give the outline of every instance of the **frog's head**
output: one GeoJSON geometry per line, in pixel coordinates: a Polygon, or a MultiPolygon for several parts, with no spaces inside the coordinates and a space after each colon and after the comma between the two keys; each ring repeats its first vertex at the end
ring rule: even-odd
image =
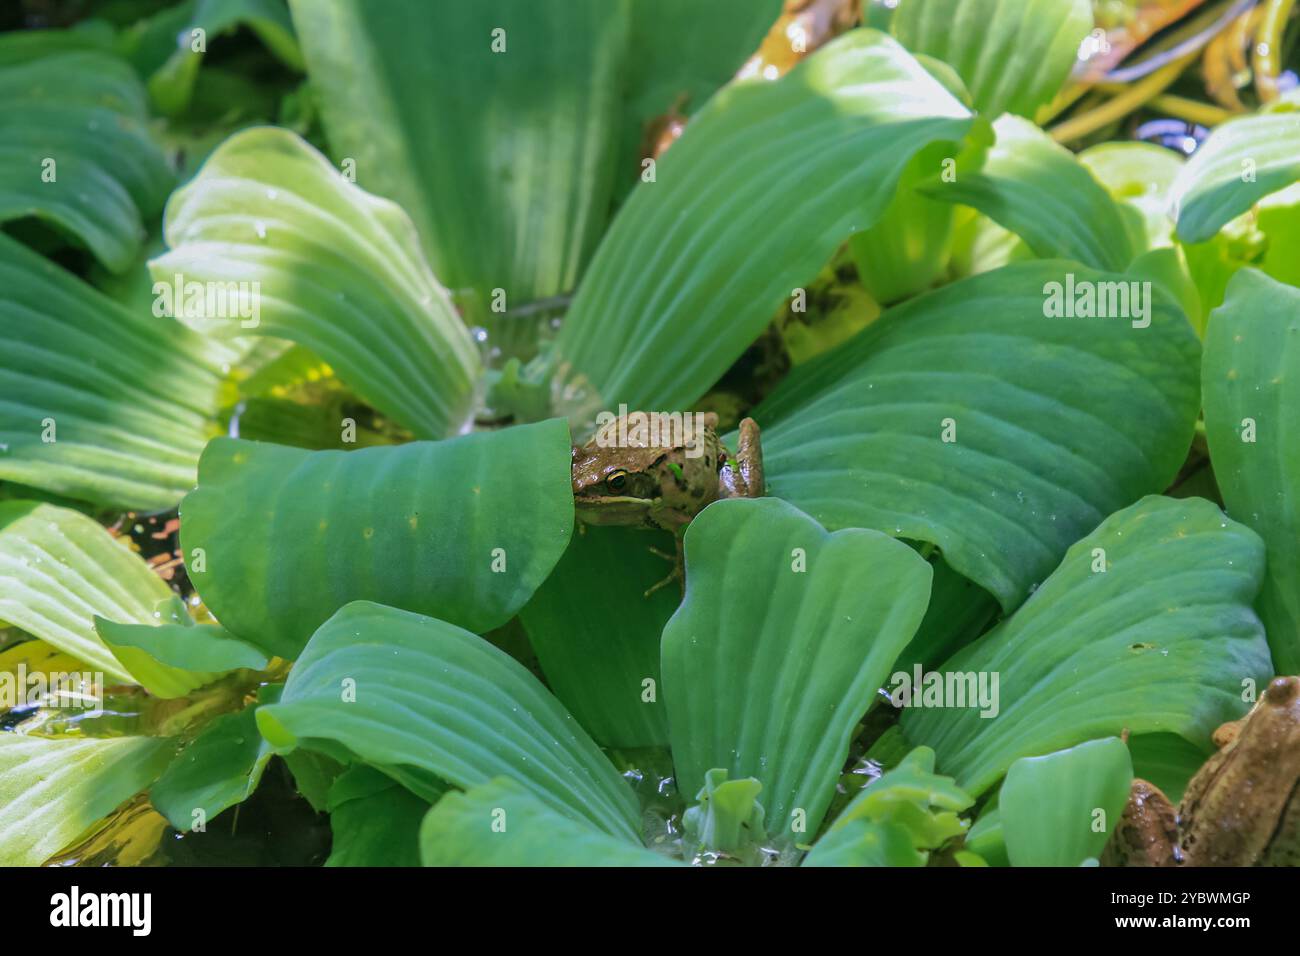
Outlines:
{"type": "Polygon", "coordinates": [[[593,441],[583,446],[574,446],[572,454],[572,483],[575,505],[580,518],[587,523],[625,525],[643,523],[660,496],[661,483],[658,472],[668,453],[661,448],[602,447],[593,441]]]}

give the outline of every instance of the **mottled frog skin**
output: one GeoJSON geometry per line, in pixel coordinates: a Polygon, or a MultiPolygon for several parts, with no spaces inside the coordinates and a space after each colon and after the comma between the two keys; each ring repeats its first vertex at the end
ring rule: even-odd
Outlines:
{"type": "Polygon", "coordinates": [[[1242,719],[1222,725],[1213,736],[1218,749],[1190,781],[1175,816],[1170,802],[1153,784],[1135,778],[1129,801],[1103,862],[1123,866],[1300,866],[1300,713],[1300,676],[1276,677],[1253,709],[1242,719]]]}
{"type": "Polygon", "coordinates": [[[702,414],[701,454],[691,455],[684,440],[668,445],[610,445],[609,438],[621,424],[617,418],[585,444],[572,449],[572,486],[578,518],[587,524],[635,526],[665,530],[680,536],[693,517],[711,502],[728,497],[760,497],[763,492],[763,467],[758,425],[750,418],[741,422],[738,453],[732,457],[716,434],[717,415],[702,414]]]}

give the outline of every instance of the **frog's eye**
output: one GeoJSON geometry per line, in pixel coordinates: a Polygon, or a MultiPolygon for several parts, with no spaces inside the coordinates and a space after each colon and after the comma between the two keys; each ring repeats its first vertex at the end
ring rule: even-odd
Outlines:
{"type": "Polygon", "coordinates": [[[606,484],[609,489],[616,492],[622,491],[625,487],[627,483],[627,472],[622,470],[618,470],[611,473],[606,479],[606,484]]]}

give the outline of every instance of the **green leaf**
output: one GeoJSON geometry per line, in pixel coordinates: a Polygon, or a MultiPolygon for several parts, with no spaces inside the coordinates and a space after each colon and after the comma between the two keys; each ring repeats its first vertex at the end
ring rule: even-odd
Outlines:
{"type": "Polygon", "coordinates": [[[1176,805],[1190,780],[1215,750],[1209,741],[1193,743],[1175,734],[1156,733],[1131,736],[1128,741],[1135,776],[1153,783],[1176,805]]]}
{"type": "Polygon", "coordinates": [[[944,162],[953,162],[948,144],[937,144],[923,150],[914,157],[903,174],[894,198],[879,219],[869,228],[853,235],[849,246],[860,279],[867,292],[878,302],[885,304],[896,302],[927,289],[946,273],[956,214],[955,207],[925,195],[917,188],[919,184],[937,178],[944,162]]]}
{"type": "Polygon", "coordinates": [[[1062,262],[1026,262],[974,276],[903,304],[833,351],[799,368],[752,414],[762,427],[768,493],[790,501],[829,528],[864,527],[937,545],[952,568],[996,596],[1009,612],[1058,564],[1066,548],[1113,511],[1168,486],[1185,460],[1198,410],[1198,340],[1187,322],[1156,285],[1144,299],[1151,325],[1141,329],[1125,318],[1048,318],[1045,300],[1051,283],[1065,284],[1073,274],[1080,288],[1125,278],[1062,262]],[[942,441],[947,419],[953,420],[955,442],[942,441]]]}
{"type": "Polygon", "coordinates": [[[965,849],[976,854],[990,866],[1006,867],[1011,865],[1007,855],[1000,808],[997,803],[997,796],[996,792],[982,810],[979,818],[971,825],[964,842],[965,849]]]}
{"type": "Polygon", "coordinates": [[[670,858],[609,835],[552,808],[514,780],[499,777],[463,793],[455,792],[445,795],[425,818],[420,830],[421,857],[425,866],[504,866],[513,867],[588,866],[673,866],[670,858]]]}
{"type": "Polygon", "coordinates": [[[831,830],[821,837],[800,865],[807,867],[923,867],[926,862],[926,855],[916,850],[906,829],[895,823],[880,823],[859,817],[831,830]]]}
{"type": "Polygon", "coordinates": [[[200,818],[207,825],[226,809],[247,799],[254,792],[271,757],[271,749],[259,733],[255,717],[256,706],[249,706],[238,712],[216,717],[179,755],[150,789],[150,802],[179,831],[188,832],[200,818]]]}
{"type": "Polygon", "coordinates": [[[1145,236],[1140,248],[1152,249],[1171,245],[1173,225],[1168,213],[1168,196],[1185,161],[1171,149],[1144,142],[1106,142],[1091,147],[1078,154],[1078,160],[1107,190],[1114,199],[1131,206],[1142,215],[1145,236]]]}
{"type": "Polygon", "coordinates": [[[974,801],[948,778],[934,773],[935,754],[929,747],[918,747],[908,753],[898,765],[865,786],[844,809],[814,846],[802,865],[823,866],[924,866],[930,851],[966,832],[967,825],[957,814],[970,807],[974,801]]]}
{"type": "Polygon", "coordinates": [[[700,852],[734,855],[765,842],[764,809],[757,799],[763,785],[753,777],[729,780],[726,769],[714,768],[705,773],[704,784],[696,796],[696,803],[685,811],[682,820],[686,840],[700,852]]]}
{"type": "Polygon", "coordinates": [[[475,344],[422,256],[413,226],[400,207],[357,188],[307,143],[288,131],[269,127],[246,130],[231,137],[211,155],[195,178],[172,195],[166,210],[165,235],[171,251],[149,262],[154,279],[170,292],[171,313],[195,329],[220,336],[267,335],[303,344],[325,359],[360,395],[422,438],[441,438],[462,431],[473,415],[481,364],[475,344]]]}
{"type": "Polygon", "coordinates": [[[333,841],[330,855],[325,864],[331,867],[420,866],[420,827],[430,805],[376,770],[362,764],[351,768],[336,780],[330,790],[329,812],[333,841]]]}
{"type": "Polygon", "coordinates": [[[1228,285],[1234,275],[1242,268],[1253,263],[1263,265],[1270,247],[1269,239],[1255,227],[1254,216],[1247,214],[1229,223],[1205,243],[1179,244],[1186,257],[1189,270],[1201,301],[1201,316],[1197,323],[1198,331],[1203,337],[1210,313],[1224,302],[1228,285]]]}
{"type": "Polygon", "coordinates": [[[236,638],[219,625],[196,625],[188,616],[179,598],[172,598],[167,604],[180,606],[157,610],[168,617],[160,624],[117,623],[99,616],[94,619],[95,631],[127,670],[153,695],[162,698],[179,698],[215,680],[223,673],[240,668],[260,670],[267,666],[267,659],[252,646],[236,638]]]}
{"type": "Polygon", "coordinates": [[[933,555],[930,560],[933,572],[930,601],[925,616],[914,637],[891,670],[910,671],[916,662],[928,667],[939,662],[980,634],[999,616],[1000,610],[996,599],[981,587],[953,570],[941,556],[933,555]]]}
{"type": "Polygon", "coordinates": [[[867,29],[842,35],[775,82],[757,79],[733,83],[716,95],[657,164],[654,182],[639,183],[604,239],[575,298],[555,346],[556,373],[572,392],[564,412],[579,421],[620,402],[643,408],[682,408],[698,398],[758,336],[783,298],[816,274],[847,235],[871,225],[891,201],[897,180],[911,157],[930,142],[961,139],[971,122],[967,110],[892,39],[867,29]]]}
{"type": "Polygon", "coordinates": [[[592,741],[535,678],[515,660],[477,636],[442,621],[366,602],[353,602],[338,612],[316,632],[289,676],[280,703],[260,708],[256,716],[263,735],[280,751],[320,739],[336,742],[364,761],[383,769],[410,767],[467,789],[503,774],[510,775],[551,809],[614,835],[632,839],[639,814],[631,791],[592,741]]]}
{"type": "Polygon", "coordinates": [[[592,526],[574,537],[553,571],[519,615],[551,690],[589,733],[604,746],[625,748],[668,745],[667,717],[660,694],[660,636],[681,597],[676,587],[664,588],[647,598],[644,593],[670,570],[665,560],[650,551],[652,545],[671,555],[674,546],[668,534],[651,535],[640,529],[592,526]],[[652,680],[653,699],[647,701],[646,680],[652,680]]]}
{"type": "Polygon", "coordinates": [[[1276,673],[1289,674],[1300,671],[1300,550],[1300,451],[1295,444],[1300,415],[1300,291],[1251,269],[1242,269],[1230,282],[1225,303],[1212,314],[1206,336],[1203,376],[1206,433],[1215,474],[1228,514],[1255,530],[1266,543],[1268,562],[1257,608],[1266,630],[1276,673]]]}
{"type": "Polygon", "coordinates": [[[240,27],[247,27],[283,62],[298,70],[304,66],[287,8],[281,0],[196,0],[183,27],[170,33],[174,38],[173,51],[166,61],[149,77],[148,86],[153,101],[163,113],[173,116],[182,112],[189,106],[194,90],[194,84],[208,45],[221,34],[232,33],[240,27]],[[203,50],[195,50],[195,30],[203,30],[203,50]]]}
{"type": "Polygon", "coordinates": [[[172,591],[140,558],[118,542],[92,518],[64,508],[27,501],[0,501],[0,619],[24,630],[71,655],[118,682],[135,683],[131,675],[95,632],[95,616],[126,623],[149,624],[159,603],[171,599],[172,591]]]}
{"type": "Polygon", "coordinates": [[[923,617],[929,593],[931,569],[911,548],[870,530],[850,529],[831,534],[793,507],[774,498],[724,500],[709,506],[693,520],[685,535],[687,586],[685,599],[664,630],[662,645],[664,685],[679,791],[698,792],[709,769],[724,768],[733,779],[752,777],[762,782],[769,829],[776,840],[788,840],[817,829],[831,799],[855,727],[923,617]]]}
{"type": "Polygon", "coordinates": [[[1039,108],[1050,102],[1065,82],[1076,60],[1080,46],[1093,26],[1093,14],[1089,0],[910,0],[900,5],[891,22],[891,31],[911,52],[930,54],[954,67],[970,91],[978,111],[994,118],[1007,111],[1033,119],[1039,108]]]}
{"type": "Polygon", "coordinates": [[[968,825],[957,816],[975,802],[948,777],[935,774],[935,753],[930,747],[921,746],[913,749],[896,766],[865,786],[842,811],[831,826],[832,831],[858,819],[868,819],[878,824],[892,823],[901,827],[908,836],[911,846],[926,851],[936,849],[947,841],[964,833],[968,825]]]}
{"type": "Polygon", "coordinates": [[[1133,770],[1127,746],[1117,737],[1089,741],[1045,756],[1020,758],[1010,766],[999,795],[1003,835],[1010,863],[1014,866],[1042,866],[1073,867],[1100,856],[1128,801],[1133,770]]]}
{"type": "Polygon", "coordinates": [[[201,461],[199,487],[183,501],[181,539],[192,581],[213,613],[233,634],[269,652],[292,660],[314,629],[350,600],[367,599],[438,616],[481,633],[504,624],[528,601],[565,549],[573,528],[570,441],[564,421],[552,421],[438,442],[416,442],[394,447],[319,452],[229,439],[212,441],[201,461]]]}
{"type": "Polygon", "coordinates": [[[1206,242],[1231,221],[1249,210],[1262,198],[1300,180],[1300,112],[1274,112],[1236,118],[1219,125],[1185,165],[1173,185],[1170,200],[1179,238],[1188,243],[1206,242]]]}
{"type": "Polygon", "coordinates": [[[1300,184],[1296,184],[1262,199],[1255,210],[1259,232],[1267,237],[1267,248],[1258,268],[1273,278],[1293,286],[1300,286],[1300,184]]]}
{"type": "MultiPolygon", "coordinates": [[[[696,113],[720,86],[732,79],[762,42],[782,11],[782,0],[712,0],[704,5],[695,0],[633,0],[625,66],[627,74],[621,168],[634,175],[641,157],[636,151],[643,145],[648,124],[676,108],[682,114],[696,113]]],[[[637,180],[629,175],[629,186],[637,180]]]]}
{"type": "Polygon", "coordinates": [[[85,19],[66,29],[32,29],[6,32],[0,35],[0,65],[6,66],[28,62],[57,53],[90,51],[111,52],[115,44],[115,35],[112,25],[103,20],[85,19]]]}
{"type": "Polygon", "coordinates": [[[172,322],[124,309],[69,273],[6,236],[0,235],[0,478],[106,506],[155,510],[172,507],[194,483],[196,463],[213,424],[218,375],[205,356],[202,339],[172,322]]]}
{"type": "Polygon", "coordinates": [[[901,725],[910,740],[933,747],[943,770],[974,796],[986,790],[1020,757],[1040,755],[1107,734],[1175,733],[1194,743],[1203,743],[1220,723],[1240,716],[1245,709],[1239,693],[1246,679],[1261,683],[1271,672],[1263,631],[1251,607],[1263,573],[1263,544],[1251,530],[1227,519],[1217,507],[1202,499],[1176,500],[1152,495],[1117,513],[1069,549],[1060,566],[1015,614],[943,664],[938,673],[998,675],[999,713],[985,720],[975,708],[907,707],[901,725]]]}
{"type": "Polygon", "coordinates": [[[1004,115],[992,125],[997,139],[981,169],[959,172],[955,180],[933,183],[921,190],[927,196],[972,207],[1021,237],[1039,258],[1070,258],[1093,268],[1123,270],[1137,252],[1133,239],[1140,239],[1142,228],[1136,212],[1115,202],[1090,172],[1067,150],[1031,122],[1014,115],[1004,115]]]}
{"type": "Polygon", "coordinates": [[[429,3],[424,0],[388,0],[380,8],[360,0],[294,0],[291,4],[314,84],[322,90],[322,117],[336,158],[355,158],[359,180],[370,190],[397,201],[413,218],[438,277],[461,294],[475,323],[488,319],[495,290],[503,290],[507,309],[571,290],[606,223],[614,177],[623,57],[629,29],[628,5],[604,0],[568,0],[562,4],[507,0],[490,3],[429,3]]]}
{"type": "Polygon", "coordinates": [[[0,866],[38,866],[67,846],[149,784],[170,758],[173,747],[168,739],[134,737],[102,739],[48,739],[5,733],[0,735],[0,866]]]}
{"type": "Polygon", "coordinates": [[[0,67],[0,100],[6,107],[0,114],[0,222],[32,216],[40,218],[77,241],[114,272],[121,272],[132,263],[145,236],[145,223],[159,212],[175,178],[161,149],[150,137],[144,90],[128,64],[108,53],[91,50],[68,50],[0,67]]]}
{"type": "Polygon", "coordinates": [[[297,750],[281,756],[293,779],[295,788],[317,813],[327,812],[330,792],[334,783],[349,769],[345,764],[321,753],[305,750],[297,750]]]}

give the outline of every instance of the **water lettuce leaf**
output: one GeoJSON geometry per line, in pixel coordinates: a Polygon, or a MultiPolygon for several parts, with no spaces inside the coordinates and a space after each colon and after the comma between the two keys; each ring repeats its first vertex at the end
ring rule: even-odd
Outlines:
{"type": "Polygon", "coordinates": [[[410,767],[465,789],[505,774],[553,810],[618,838],[635,839],[639,815],[631,789],[572,717],[523,666],[485,640],[443,621],[359,600],[343,608],[317,631],[290,673],[279,703],[258,708],[256,722],[278,753],[301,745],[316,750],[319,741],[333,741],[361,760],[385,771],[410,767]]]}
{"type": "Polygon", "coordinates": [[[1170,197],[1171,211],[1177,222],[1177,236],[1187,244],[1208,241],[1231,221],[1249,210],[1262,198],[1300,180],[1300,111],[1276,111],[1231,119],[1217,126],[1183,168],[1173,185],[1170,197]]]}
{"type": "Polygon", "coordinates": [[[413,442],[398,446],[320,452],[223,438],[211,442],[200,463],[199,487],[182,502],[181,542],[191,580],[220,622],[236,636],[268,652],[291,660],[318,626],[348,601],[366,599],[438,616],[481,633],[504,624],[526,603],[562,554],[574,529],[569,432],[563,420],[552,421],[435,442],[413,442]]]}
{"type": "Polygon", "coordinates": [[[1217,726],[1244,713],[1243,689],[1262,686],[1272,672],[1263,630],[1251,607],[1264,572],[1264,543],[1249,528],[1230,520],[1209,501],[1150,496],[1116,513],[1069,549],[1059,567],[1015,614],[937,668],[937,674],[997,674],[1000,705],[996,717],[982,718],[977,707],[906,707],[900,723],[909,740],[934,748],[940,768],[974,796],[992,786],[1018,758],[1044,754],[1105,735],[1174,733],[1202,746],[1217,726]]]}
{"type": "Polygon", "coordinates": [[[890,31],[911,51],[931,55],[953,66],[971,92],[977,110],[993,118],[1008,112],[1033,119],[1039,108],[1050,102],[1063,85],[1076,61],[1080,46],[1093,26],[1093,12],[1089,0],[906,0],[893,15],[890,31]]]}
{"type": "Polygon", "coordinates": [[[1004,115],[993,124],[996,141],[980,168],[958,172],[955,178],[931,183],[922,190],[929,197],[970,206],[1022,238],[1038,257],[1070,259],[1098,269],[1124,270],[1141,247],[1144,237],[1142,222],[1134,210],[1113,200],[1105,189],[1069,150],[1058,144],[1033,123],[1014,115],[1004,115]]]}
{"type": "MultiPolygon", "coordinates": [[[[272,755],[270,747],[258,731],[255,717],[256,705],[250,705],[242,710],[217,717],[179,754],[150,788],[150,802],[178,831],[189,832],[200,820],[205,827],[226,809],[248,798],[258,786],[264,770],[272,755]]],[[[262,700],[275,699],[280,689],[272,684],[261,696],[262,700]]]]}
{"type": "Polygon", "coordinates": [[[29,217],[42,219],[87,249],[114,273],[131,266],[145,236],[146,224],[160,211],[175,178],[164,152],[151,136],[145,90],[127,62],[107,52],[90,49],[49,50],[46,55],[4,64],[3,51],[10,35],[0,41],[0,100],[6,107],[0,114],[0,222],[29,217]]]}
{"type": "Polygon", "coordinates": [[[200,337],[168,320],[124,308],[68,272],[7,236],[0,235],[0,478],[109,507],[157,510],[173,507],[193,484],[199,455],[213,430],[220,371],[212,365],[200,337]]]}
{"type": "Polygon", "coordinates": [[[178,698],[213,681],[226,672],[241,668],[260,670],[267,666],[267,658],[254,647],[236,638],[219,625],[196,624],[189,617],[181,600],[175,597],[155,607],[155,613],[163,616],[148,624],[119,623],[97,615],[94,620],[96,632],[127,670],[155,697],[178,698]]]}
{"type": "Polygon", "coordinates": [[[356,392],[420,438],[443,438],[463,431],[474,413],[482,366],[475,343],[424,258],[412,223],[400,206],[359,189],[303,139],[284,129],[261,126],[232,135],[207,160],[197,175],[168,199],[164,234],[170,250],[149,263],[154,280],[170,290],[170,313],[198,331],[223,337],[270,336],[304,344],[329,363],[356,392]]]}
{"type": "Polygon", "coordinates": [[[864,787],[842,811],[804,859],[804,866],[925,866],[930,851],[967,832],[968,824],[957,815],[971,806],[974,800],[947,777],[934,773],[935,753],[929,747],[917,747],[906,755],[901,762],[864,787]]]}
{"type": "Polygon", "coordinates": [[[646,597],[644,592],[665,577],[671,566],[649,548],[671,555],[675,547],[668,533],[652,535],[641,529],[593,526],[574,536],[561,559],[519,615],[552,692],[599,743],[611,747],[665,746],[669,742],[667,717],[661,692],[660,643],[663,628],[680,601],[680,592],[675,584],[646,597]]]}
{"type": "Polygon", "coordinates": [[[788,500],[829,528],[864,527],[937,545],[951,567],[995,595],[1008,612],[1056,567],[1066,549],[1110,513],[1169,486],[1187,456],[1199,408],[1199,341],[1178,306],[1154,283],[1147,297],[1150,325],[1143,328],[1128,318],[1056,318],[1045,315],[1048,288],[1075,280],[1078,289],[1131,280],[1069,262],[1024,262],[962,280],[894,308],[849,341],[797,369],[752,413],[761,427],[769,494],[788,500]]]}
{"type": "Polygon", "coordinates": [[[1127,746],[1117,737],[1088,741],[1044,756],[1020,758],[1010,766],[1000,792],[999,802],[1002,831],[1009,860],[1012,866],[1077,866],[1092,858],[1098,860],[1128,801],[1133,769],[1127,746]]]}
{"type": "Polygon", "coordinates": [[[1258,532],[1267,545],[1268,561],[1257,608],[1266,630],[1277,674],[1300,672],[1300,480],[1300,450],[1295,443],[1300,423],[1300,290],[1274,280],[1253,269],[1242,269],[1230,282],[1224,304],[1212,313],[1206,336],[1203,379],[1206,432],[1216,479],[1229,515],[1258,532]]]}
{"type": "Polygon", "coordinates": [[[333,840],[330,855],[324,865],[333,867],[380,866],[420,866],[420,828],[430,804],[367,765],[355,765],[335,780],[329,791],[328,809],[333,840]]]}
{"type": "Polygon", "coordinates": [[[359,180],[368,190],[395,200],[412,216],[435,272],[456,295],[472,322],[503,336],[510,333],[488,323],[500,312],[572,290],[607,222],[616,169],[624,59],[630,23],[629,4],[604,0],[569,0],[561,4],[516,0],[491,3],[429,3],[424,0],[389,0],[381,5],[355,0],[293,0],[291,5],[313,83],[322,90],[321,109],[335,159],[354,159],[359,180]]]}
{"type": "Polygon", "coordinates": [[[758,336],[783,298],[816,275],[847,235],[870,226],[892,200],[898,179],[911,157],[930,142],[962,140],[972,121],[967,110],[893,39],[871,30],[856,30],[838,37],[777,81],[754,79],[732,83],[713,97],[656,165],[654,182],[639,182],[602,241],[566,317],[551,358],[569,418],[584,421],[596,411],[626,402],[633,408],[688,408],[758,336]]]}
{"type": "Polygon", "coordinates": [[[122,804],[148,785],[171,757],[173,743],[168,739],[139,737],[50,739],[6,733],[0,735],[0,866],[38,866],[69,845],[122,804]]]}
{"type": "Polygon", "coordinates": [[[0,620],[19,627],[118,682],[135,683],[132,675],[95,631],[96,616],[128,624],[151,624],[158,604],[174,597],[169,587],[147,565],[94,520],[78,512],[48,504],[26,501],[0,501],[0,620]]]}
{"type": "Polygon", "coordinates": [[[529,790],[508,777],[498,777],[466,791],[446,794],[426,816],[420,828],[421,857],[425,866],[599,867],[630,866],[672,866],[673,859],[610,835],[554,809],[529,790]]]}
{"type": "Polygon", "coordinates": [[[762,783],[768,833],[777,841],[799,842],[816,831],[830,802],[856,724],[888,676],[888,669],[915,633],[927,606],[932,569],[914,550],[877,532],[851,528],[832,534],[792,506],[775,498],[725,500],[712,504],[694,519],[685,535],[687,595],[663,631],[662,646],[664,684],[678,788],[691,795],[702,788],[708,771],[720,767],[733,780],[751,777],[762,783]]]}

